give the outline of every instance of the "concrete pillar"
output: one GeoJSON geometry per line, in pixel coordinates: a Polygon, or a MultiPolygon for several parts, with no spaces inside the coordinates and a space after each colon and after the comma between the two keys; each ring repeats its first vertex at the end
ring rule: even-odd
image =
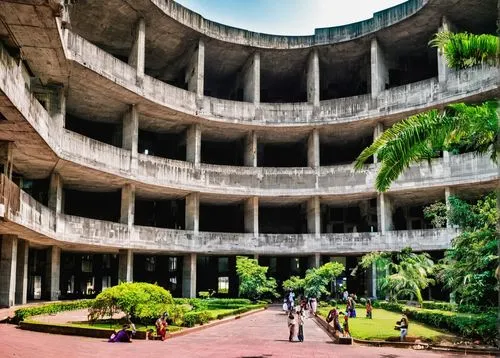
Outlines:
{"type": "Polygon", "coordinates": [[[320,102],[320,77],[318,49],[313,49],[310,54],[308,59],[307,72],[307,99],[309,103],[313,104],[313,106],[319,106],[320,102]]]}
{"type": "Polygon", "coordinates": [[[377,198],[377,208],[378,228],[378,232],[383,234],[388,231],[393,230],[392,212],[393,212],[391,200],[386,193],[378,193],[377,198]]]}
{"type": "Polygon", "coordinates": [[[48,196],[48,207],[53,210],[57,213],[63,213],[63,194],[64,196],[63,187],[63,181],[61,176],[57,171],[53,171],[51,175],[50,180],[48,196]]]}
{"type": "Polygon", "coordinates": [[[259,234],[259,204],[258,197],[251,197],[245,201],[244,206],[244,224],[245,232],[255,234],[253,235],[257,237],[259,234]]]}
{"type": "Polygon", "coordinates": [[[370,268],[366,269],[368,274],[367,276],[369,281],[368,284],[369,292],[368,290],[368,295],[371,297],[376,298],[377,296],[377,275],[376,266],[375,262],[373,262],[370,268]]]}
{"type": "Polygon", "coordinates": [[[139,114],[138,109],[136,105],[131,105],[128,111],[124,114],[123,119],[122,142],[122,148],[131,151],[132,158],[137,158],[138,148],[138,138],[139,118],[139,114]]]}
{"type": "Polygon", "coordinates": [[[45,290],[47,299],[54,301],[59,299],[60,293],[60,263],[61,249],[55,246],[51,246],[47,251],[46,276],[46,281],[45,290]]]}
{"type": "MultiPolygon", "coordinates": [[[[374,128],[373,138],[373,142],[374,141],[379,138],[382,134],[384,130],[384,128],[383,123],[379,122],[377,122],[374,128]]],[[[378,163],[378,159],[376,154],[374,154],[373,157],[373,161],[374,163],[378,163]]]]}
{"type": "Polygon", "coordinates": [[[371,40],[371,90],[372,98],[377,98],[380,93],[385,90],[386,84],[389,84],[389,74],[384,54],[376,38],[371,40]]]}
{"type": "Polygon", "coordinates": [[[321,266],[321,256],[319,253],[315,253],[313,256],[309,256],[308,259],[308,268],[317,268],[321,266]]]}
{"type": "MultiPolygon", "coordinates": [[[[438,72],[438,77],[439,83],[444,83],[447,81],[449,74],[451,70],[448,66],[443,52],[439,47],[437,50],[438,72]]],[[[439,27],[438,32],[444,32],[453,31],[453,27],[446,17],[442,17],[441,26],[439,27]]]]}
{"type": "Polygon", "coordinates": [[[135,184],[127,184],[122,187],[121,192],[121,204],[120,219],[120,223],[126,224],[130,227],[134,225],[135,205],[135,184]]]}
{"type": "Polygon", "coordinates": [[[307,222],[308,232],[313,234],[317,237],[319,237],[321,232],[320,221],[320,201],[319,196],[314,196],[307,201],[307,222]]]}
{"type": "MultiPolygon", "coordinates": [[[[454,195],[454,191],[453,188],[449,187],[445,187],[445,200],[447,211],[448,213],[451,208],[450,201],[450,196],[454,195]]],[[[448,228],[452,228],[453,226],[447,216],[446,227],[448,228]]]]}
{"type": "Polygon", "coordinates": [[[197,234],[199,230],[199,193],[192,193],[187,195],[185,199],[185,229],[192,231],[197,234]]]}
{"type": "Polygon", "coordinates": [[[0,143],[0,160],[3,165],[3,173],[8,179],[12,180],[13,162],[13,149],[14,143],[12,142],[3,141],[1,142],[0,143]]]}
{"type": "Polygon", "coordinates": [[[188,66],[186,70],[185,79],[187,86],[188,90],[196,93],[196,99],[202,99],[204,94],[204,72],[205,50],[204,41],[200,39],[196,48],[192,55],[188,66]]]}
{"type": "Polygon", "coordinates": [[[15,301],[16,278],[18,238],[13,235],[2,235],[1,239],[0,268],[0,307],[9,307],[14,305],[15,301]]]}
{"type": "Polygon", "coordinates": [[[184,256],[183,259],[182,294],[183,297],[188,298],[196,298],[196,282],[197,258],[197,254],[192,253],[184,256]]]}
{"type": "Polygon", "coordinates": [[[135,29],[134,38],[134,42],[128,60],[128,64],[136,69],[137,82],[141,84],[144,78],[145,58],[145,22],[144,18],[140,18],[137,23],[135,29]]]}
{"type": "Polygon", "coordinates": [[[60,86],[55,88],[53,97],[56,96],[51,101],[51,106],[50,104],[51,111],[51,115],[54,122],[55,122],[56,128],[62,132],[62,130],[65,126],[66,104],[66,95],[64,86],[60,86]]]}
{"type": "Polygon", "coordinates": [[[320,149],[319,130],[317,129],[313,129],[308,138],[308,145],[307,149],[308,161],[308,166],[312,168],[318,168],[320,165],[320,149]]]}
{"type": "Polygon", "coordinates": [[[133,282],[133,251],[129,249],[119,251],[118,274],[118,278],[119,282],[133,282]]]}
{"type": "Polygon", "coordinates": [[[257,167],[257,154],[258,152],[257,135],[254,130],[252,132],[248,134],[245,138],[244,155],[244,165],[246,166],[253,167],[257,167]]]}
{"type": "Polygon", "coordinates": [[[243,68],[242,74],[243,88],[243,100],[246,102],[250,102],[259,105],[260,101],[260,52],[256,52],[250,56],[243,68]]]}
{"type": "Polygon", "coordinates": [[[196,167],[200,164],[201,152],[201,128],[199,124],[194,124],[189,127],[186,133],[186,161],[194,163],[196,167]]]}
{"type": "Polygon", "coordinates": [[[27,303],[27,297],[28,275],[28,264],[29,242],[25,240],[18,240],[17,256],[16,277],[15,302],[15,304],[22,305],[27,303]]]}

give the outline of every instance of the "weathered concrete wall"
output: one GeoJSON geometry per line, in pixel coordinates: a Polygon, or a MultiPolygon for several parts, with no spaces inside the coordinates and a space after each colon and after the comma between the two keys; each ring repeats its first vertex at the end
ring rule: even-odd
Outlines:
{"type": "Polygon", "coordinates": [[[204,96],[201,111],[196,107],[196,94],[145,76],[143,86],[136,85],[135,70],[79,36],[68,31],[66,46],[70,59],[86,68],[136,94],[139,98],[148,100],[153,104],[173,109],[190,115],[217,122],[240,123],[245,125],[298,126],[324,125],[364,120],[373,120],[388,116],[402,116],[419,110],[443,105],[482,93],[498,91],[499,68],[482,66],[450,73],[447,82],[441,83],[435,78],[393,88],[380,92],[377,98],[372,98],[370,94],[322,101],[318,112],[311,103],[260,103],[258,110],[254,103],[231,101],[204,96]]]}

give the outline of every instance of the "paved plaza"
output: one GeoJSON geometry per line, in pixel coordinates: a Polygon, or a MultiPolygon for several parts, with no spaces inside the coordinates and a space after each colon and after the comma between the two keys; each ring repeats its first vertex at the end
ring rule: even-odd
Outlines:
{"type": "Polygon", "coordinates": [[[335,345],[322,329],[311,319],[306,320],[305,329],[305,342],[288,343],[288,334],[286,324],[286,317],[276,306],[265,311],[187,335],[170,339],[164,342],[156,341],[135,341],[130,344],[109,343],[101,339],[46,334],[21,330],[12,325],[0,324],[0,357],[7,357],[108,357],[133,358],[158,356],[179,357],[341,357],[368,357],[393,358],[416,357],[452,357],[461,355],[405,349],[369,347],[357,345],[349,346],[335,345]]]}

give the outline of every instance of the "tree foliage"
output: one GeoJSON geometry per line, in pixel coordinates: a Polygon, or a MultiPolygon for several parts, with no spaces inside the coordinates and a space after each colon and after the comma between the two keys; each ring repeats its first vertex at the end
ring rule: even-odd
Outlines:
{"type": "Polygon", "coordinates": [[[446,226],[447,220],[447,208],[445,203],[441,201],[438,201],[424,208],[423,212],[424,218],[430,221],[434,228],[442,228],[446,226]]]}
{"type": "Polygon", "coordinates": [[[482,306],[497,306],[499,285],[495,272],[498,266],[498,244],[499,236],[496,227],[499,217],[497,206],[497,197],[492,193],[483,197],[474,204],[470,204],[454,196],[450,197],[450,209],[448,216],[451,223],[457,225],[462,229],[462,233],[453,240],[451,248],[446,251],[440,275],[445,284],[455,294],[457,303],[482,306]]]}
{"type": "Polygon", "coordinates": [[[376,154],[380,164],[375,185],[377,190],[383,192],[413,163],[431,159],[437,157],[442,150],[482,153],[490,151],[492,160],[496,160],[496,144],[499,131],[497,109],[497,102],[491,101],[477,105],[469,105],[462,103],[448,105],[444,111],[432,110],[409,117],[388,129],[368,147],[363,150],[354,163],[356,169],[362,169],[367,159],[376,154]]]}
{"type": "Polygon", "coordinates": [[[284,281],[283,281],[282,285],[283,289],[288,290],[301,291],[304,287],[304,279],[299,277],[300,276],[291,276],[290,278],[284,281]]]}
{"type": "Polygon", "coordinates": [[[364,255],[359,265],[367,270],[374,262],[388,272],[388,275],[381,280],[380,288],[388,294],[390,300],[395,300],[413,295],[421,305],[423,301],[421,291],[430,285],[435,283],[433,276],[436,268],[433,261],[427,253],[415,254],[409,247],[399,252],[394,253],[384,252],[374,252],[364,255]]]}
{"type": "Polygon", "coordinates": [[[238,256],[236,262],[236,270],[240,280],[239,291],[240,296],[255,300],[266,297],[279,297],[276,291],[277,285],[275,278],[268,278],[266,275],[269,267],[264,266],[260,266],[256,260],[241,256],[238,256]]]}
{"type": "Polygon", "coordinates": [[[328,287],[332,280],[343,272],[345,268],[343,264],[336,262],[329,262],[317,268],[312,268],[306,271],[306,275],[303,279],[298,276],[292,276],[287,280],[283,282],[283,289],[292,289],[296,291],[300,291],[303,290],[305,295],[309,297],[321,297],[322,294],[326,294],[329,292],[328,287]]]}
{"type": "Polygon", "coordinates": [[[499,46],[499,42],[497,36],[486,34],[454,33],[446,31],[437,33],[434,38],[430,41],[430,45],[439,48],[443,53],[446,59],[448,66],[455,69],[462,69],[485,63],[494,65],[498,62],[499,46]]]}

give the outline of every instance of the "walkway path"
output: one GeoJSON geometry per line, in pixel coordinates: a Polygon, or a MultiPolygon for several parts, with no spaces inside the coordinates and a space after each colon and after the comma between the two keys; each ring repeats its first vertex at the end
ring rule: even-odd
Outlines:
{"type": "Polygon", "coordinates": [[[391,348],[366,347],[357,345],[349,346],[334,345],[329,338],[313,320],[306,320],[305,330],[305,342],[288,343],[288,334],[286,324],[286,316],[276,307],[238,320],[165,341],[135,341],[131,344],[107,343],[101,339],[54,335],[20,330],[12,325],[0,324],[0,357],[62,357],[69,356],[77,358],[86,357],[143,357],[162,356],[187,358],[192,357],[246,357],[250,358],[271,357],[371,357],[379,358],[396,357],[450,357],[458,355],[391,348]]]}

